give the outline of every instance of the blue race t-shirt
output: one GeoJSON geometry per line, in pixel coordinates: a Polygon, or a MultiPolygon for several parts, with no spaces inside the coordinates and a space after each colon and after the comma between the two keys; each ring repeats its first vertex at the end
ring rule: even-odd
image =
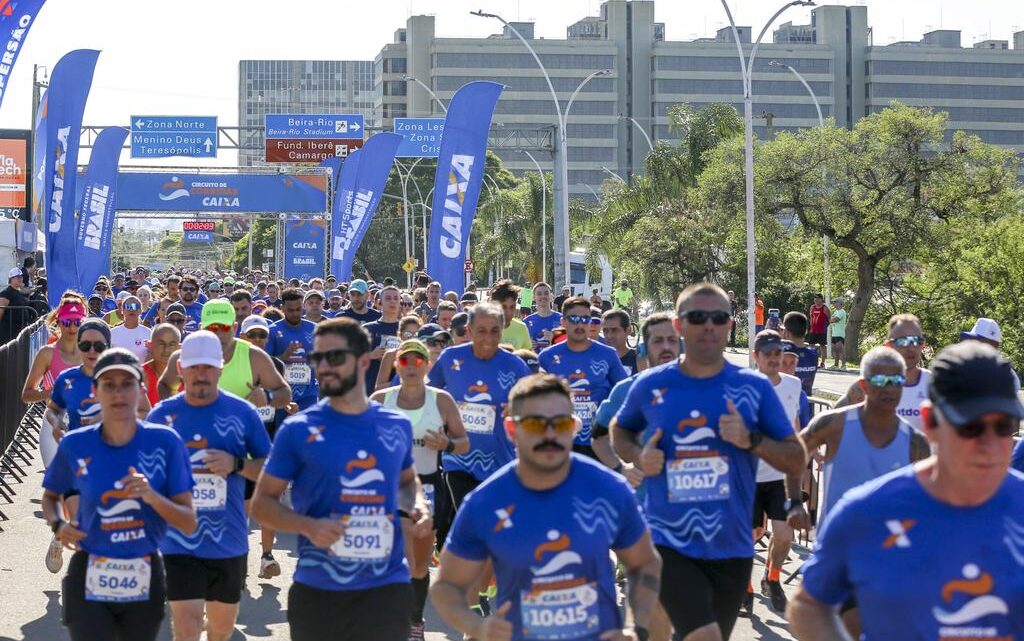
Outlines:
{"type": "Polygon", "coordinates": [[[600,425],[606,428],[610,428],[612,420],[624,404],[629,391],[640,374],[635,374],[617,383],[612,389],[608,396],[601,402],[595,415],[594,425],[600,425]]]}
{"type": "MultiPolygon", "coordinates": [[[[386,322],[379,320],[367,323],[363,327],[370,335],[370,347],[371,351],[382,347],[386,350],[397,349],[401,341],[398,335],[399,322],[386,322]]],[[[366,376],[367,390],[373,390],[375,386],[382,359],[371,360],[366,376]]]]}
{"type": "Polygon", "coordinates": [[[758,457],[721,439],[718,432],[718,418],[728,413],[726,399],[730,398],[742,416],[747,428],[779,441],[795,434],[769,378],[760,373],[725,362],[722,371],[710,378],[694,378],[682,373],[678,362],[671,362],[645,371],[637,378],[616,418],[619,427],[641,434],[641,442],[646,443],[657,427],[663,430],[658,446],[665,454],[665,464],[659,475],[647,477],[644,509],[656,544],[667,546],[689,557],[703,559],[748,558],[753,555],[751,520],[758,457]]]}
{"type": "Polygon", "coordinates": [[[631,547],[643,537],[646,527],[633,494],[625,479],[584,456],[573,454],[568,477],[557,487],[543,491],[528,489],[519,480],[514,462],[505,466],[468,495],[458,511],[445,548],[458,557],[474,561],[493,560],[498,591],[493,609],[511,601],[511,609],[505,618],[513,624],[513,639],[550,639],[597,640],[602,632],[622,629],[622,617],[617,604],[615,570],[607,552],[631,547]]]}
{"type": "Polygon", "coordinates": [[[367,308],[365,312],[359,313],[354,310],[350,307],[346,307],[339,312],[335,314],[334,318],[350,318],[364,324],[376,321],[380,319],[382,315],[381,312],[371,308],[367,308]]]}
{"type": "Polygon", "coordinates": [[[156,301],[141,315],[141,322],[151,327],[158,318],[160,306],[160,302],[156,301]]]}
{"type": "Polygon", "coordinates": [[[561,321],[562,315],[557,312],[553,312],[546,316],[542,316],[539,312],[527,316],[524,320],[535,349],[540,350],[549,346],[549,340],[543,336],[545,331],[551,332],[556,328],[561,326],[561,321]]]}
{"type": "Polygon", "coordinates": [[[470,441],[470,451],[463,455],[443,454],[442,461],[445,470],[467,472],[479,480],[484,480],[500,467],[514,458],[513,446],[505,432],[502,419],[510,390],[519,379],[530,374],[530,369],[522,359],[501,349],[488,361],[475,357],[471,343],[447,348],[440,355],[428,375],[429,385],[448,391],[458,405],[463,423],[470,441]]]}
{"type": "Polygon", "coordinates": [[[1018,441],[1013,450],[1011,464],[1013,468],[1023,473],[1024,473],[1024,440],[1018,441]]]}
{"type": "Polygon", "coordinates": [[[75,366],[62,371],[55,380],[51,395],[51,399],[55,405],[66,411],[68,418],[68,430],[72,431],[82,427],[82,418],[98,417],[101,409],[93,394],[93,378],[82,371],[81,366],[75,366]]]}
{"type": "Polygon", "coordinates": [[[87,534],[80,544],[83,550],[91,554],[121,559],[135,558],[151,554],[157,550],[167,530],[166,521],[140,499],[127,496],[119,483],[132,467],[146,476],[155,491],[169,498],[192,490],[193,482],[185,447],[175,432],[163,426],[137,421],[137,431],[131,442],[121,446],[112,446],[102,441],[100,424],[69,432],[61,441],[54,459],[47,469],[43,482],[44,488],[59,495],[75,489],[81,494],[77,517],[77,528],[87,534]]]}
{"type": "Polygon", "coordinates": [[[803,390],[808,396],[812,395],[813,385],[817,371],[817,367],[819,360],[819,354],[817,348],[807,345],[805,345],[797,348],[797,363],[795,371],[795,375],[800,378],[803,390]]]}
{"type": "Polygon", "coordinates": [[[207,448],[223,451],[237,458],[265,458],[271,449],[269,436],[254,407],[243,399],[222,390],[214,402],[204,407],[191,406],[186,402],[184,392],[160,402],[147,417],[148,422],[167,425],[181,437],[190,455],[191,470],[196,484],[193,490],[193,504],[198,517],[198,527],[191,536],[171,527],[161,547],[163,554],[185,554],[208,559],[232,558],[246,554],[248,550],[248,525],[244,504],[245,478],[234,472],[225,479],[210,472],[203,463],[207,448]]]}
{"type": "Polygon", "coordinates": [[[865,641],[965,639],[1024,639],[1024,477],[1012,469],[996,493],[982,505],[962,508],[938,501],[922,487],[911,465],[850,490],[837,504],[820,530],[813,554],[803,568],[803,587],[822,604],[837,605],[852,595],[857,598],[865,641]]]}
{"type": "Polygon", "coordinates": [[[183,328],[184,333],[192,333],[200,329],[202,311],[204,303],[198,300],[190,305],[184,305],[186,316],[186,322],[183,328]]]}
{"type": "Polygon", "coordinates": [[[292,482],[291,499],[295,513],[314,518],[337,518],[347,525],[346,534],[329,550],[316,547],[304,536],[298,536],[299,561],[294,576],[296,582],[324,590],[362,590],[394,583],[408,583],[410,579],[398,514],[399,477],[402,472],[413,467],[411,422],[403,415],[372,401],[367,411],[359,415],[345,415],[333,410],[325,398],[304,412],[287,418],[277,433],[263,471],[277,478],[292,482]]]}
{"type": "Polygon", "coordinates": [[[591,431],[595,413],[599,404],[606,398],[615,384],[629,377],[614,348],[592,341],[587,349],[581,352],[572,351],[566,341],[543,350],[538,357],[541,368],[546,372],[554,374],[566,380],[572,393],[574,412],[582,421],[582,427],[574,439],[574,444],[586,446],[591,445],[591,431]]]}
{"type": "Polygon", "coordinates": [[[272,356],[280,358],[285,364],[285,378],[291,387],[293,400],[303,409],[315,403],[319,396],[319,388],[315,373],[307,363],[308,354],[313,351],[313,335],[317,324],[302,318],[297,326],[290,325],[286,320],[282,319],[270,325],[269,336],[265,351],[272,356]],[[295,350],[291,357],[286,359],[284,355],[291,342],[299,342],[302,346],[295,350]]]}

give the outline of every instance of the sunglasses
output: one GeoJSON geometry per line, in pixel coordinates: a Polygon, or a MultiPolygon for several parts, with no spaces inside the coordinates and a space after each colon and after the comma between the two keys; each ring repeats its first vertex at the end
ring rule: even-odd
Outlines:
{"type": "Polygon", "coordinates": [[[82,324],[82,319],[64,319],[60,321],[61,325],[66,328],[73,326],[78,327],[82,324]]]}
{"type": "Polygon", "coordinates": [[[440,338],[426,338],[424,342],[425,342],[427,346],[447,346],[451,343],[448,339],[440,338]]]}
{"type": "Polygon", "coordinates": [[[139,288],[139,286],[135,285],[131,286],[126,287],[126,290],[132,292],[137,291],[139,288]]]}
{"type": "Polygon", "coordinates": [[[410,339],[415,338],[416,332],[407,331],[402,333],[402,338],[405,339],[410,339]]]}
{"type": "Polygon", "coordinates": [[[588,315],[568,315],[564,317],[568,323],[573,324],[589,324],[591,321],[591,317],[588,315]]]}
{"type": "Polygon", "coordinates": [[[90,351],[90,349],[98,353],[104,352],[108,346],[104,341],[79,341],[78,346],[79,350],[84,353],[90,351]]]}
{"type": "Polygon", "coordinates": [[[569,415],[561,415],[553,417],[533,416],[518,416],[512,417],[518,426],[528,433],[536,435],[542,435],[546,433],[548,427],[550,426],[559,434],[567,434],[572,432],[575,428],[575,420],[573,416],[569,415]]]}
{"type": "Polygon", "coordinates": [[[212,294],[218,294],[223,290],[219,289],[211,289],[207,291],[212,294]]]}
{"type": "Polygon", "coordinates": [[[1011,417],[1004,417],[993,421],[988,421],[978,420],[956,428],[956,432],[961,438],[970,439],[976,439],[981,437],[986,431],[989,425],[991,425],[997,436],[1003,438],[1014,436],[1018,433],[1019,425],[1019,421],[1011,417]]]}
{"type": "Polygon", "coordinates": [[[714,325],[723,326],[727,324],[730,319],[729,312],[717,310],[713,311],[699,310],[689,310],[681,314],[681,318],[694,325],[703,325],[710,319],[714,325]]]}
{"type": "Polygon", "coordinates": [[[326,361],[329,366],[334,367],[340,366],[344,364],[349,354],[356,356],[360,354],[355,350],[342,348],[319,352],[311,352],[307,359],[310,366],[316,368],[321,362],[326,361]]]}
{"type": "Polygon", "coordinates": [[[246,337],[251,339],[260,340],[268,339],[270,335],[266,332],[260,331],[251,331],[246,334],[246,337]]]}
{"type": "Polygon", "coordinates": [[[422,355],[415,353],[406,353],[398,357],[398,364],[403,367],[411,365],[415,366],[419,366],[425,363],[426,359],[422,355]]]}
{"type": "Polygon", "coordinates": [[[924,342],[924,337],[920,335],[911,335],[909,336],[905,336],[892,339],[893,345],[901,347],[920,347],[924,342]]]}
{"type": "Polygon", "coordinates": [[[214,333],[221,332],[229,332],[233,330],[233,326],[229,325],[217,323],[212,323],[208,325],[204,328],[214,333]]]}
{"type": "Polygon", "coordinates": [[[906,378],[904,375],[896,374],[892,375],[876,374],[865,379],[871,386],[881,388],[888,386],[897,387],[901,387],[905,384],[906,378]]]}
{"type": "Polygon", "coordinates": [[[199,290],[195,287],[179,287],[180,291],[185,292],[195,292],[199,290]]]}
{"type": "Polygon", "coordinates": [[[123,305],[123,309],[126,311],[141,311],[141,303],[128,303],[123,305]]]}
{"type": "Polygon", "coordinates": [[[400,305],[402,307],[412,307],[413,305],[412,303],[408,302],[401,302],[400,305]]]}
{"type": "Polygon", "coordinates": [[[187,321],[186,320],[185,318],[176,319],[172,319],[168,318],[167,321],[168,323],[176,325],[183,324],[187,321]]]}
{"type": "Polygon", "coordinates": [[[602,322],[601,318],[597,317],[591,317],[590,320],[590,325],[600,325],[602,322]]]}
{"type": "Polygon", "coordinates": [[[99,292],[104,292],[109,290],[106,286],[98,286],[94,288],[94,291],[99,292]]]}

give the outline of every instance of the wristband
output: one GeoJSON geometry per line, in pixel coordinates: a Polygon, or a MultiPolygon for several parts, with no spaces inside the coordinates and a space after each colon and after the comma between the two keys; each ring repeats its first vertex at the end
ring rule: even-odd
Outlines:
{"type": "Polygon", "coordinates": [[[638,641],[649,641],[649,631],[645,628],[641,626],[634,626],[634,633],[636,634],[638,641]]]}
{"type": "Polygon", "coordinates": [[[753,450],[759,446],[763,440],[763,435],[759,432],[751,431],[749,437],[750,442],[750,446],[745,450],[749,452],[753,450]]]}
{"type": "Polygon", "coordinates": [[[624,469],[624,463],[620,461],[617,465],[613,470],[617,473],[622,473],[624,469]]]}
{"type": "Polygon", "coordinates": [[[56,535],[61,527],[65,522],[62,518],[58,517],[50,525],[53,534],[56,535]]]}
{"type": "Polygon", "coordinates": [[[264,390],[267,400],[269,406],[272,402],[274,394],[273,395],[273,390],[268,389],[264,388],[264,390]]]}
{"type": "Polygon", "coordinates": [[[452,439],[446,435],[448,442],[444,450],[446,453],[453,454],[455,447],[453,439],[452,439]]]}
{"type": "Polygon", "coordinates": [[[236,457],[235,462],[235,466],[234,473],[240,473],[243,471],[245,464],[245,458],[241,457],[236,457]]]}
{"type": "Polygon", "coordinates": [[[404,518],[412,520],[412,518],[410,514],[406,511],[402,509],[398,509],[397,512],[400,518],[404,518]]]}

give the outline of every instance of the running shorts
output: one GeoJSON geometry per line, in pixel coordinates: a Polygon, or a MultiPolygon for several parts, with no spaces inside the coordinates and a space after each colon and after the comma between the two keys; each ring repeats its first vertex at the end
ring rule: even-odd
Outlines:
{"type": "Polygon", "coordinates": [[[167,597],[168,601],[196,600],[213,601],[229,604],[239,603],[246,576],[248,554],[236,557],[219,559],[207,559],[185,554],[169,554],[164,556],[167,578],[167,597]]]}
{"type": "Polygon", "coordinates": [[[770,520],[785,521],[787,517],[784,504],[786,499],[785,480],[781,480],[757,483],[754,500],[753,527],[763,527],[765,515],[770,520]]]}
{"type": "Polygon", "coordinates": [[[657,548],[663,560],[660,600],[677,634],[683,638],[695,630],[710,624],[717,623],[723,639],[728,639],[734,626],[750,580],[753,558],[697,559],[686,556],[671,548],[659,545],[657,548]]]}
{"type": "Polygon", "coordinates": [[[157,638],[165,612],[165,578],[163,561],[159,553],[152,554],[152,561],[149,600],[129,603],[114,603],[85,600],[85,584],[90,554],[84,551],[77,551],[71,557],[66,575],[62,581],[63,607],[63,623],[68,629],[72,641],[116,641],[129,638],[133,641],[153,641],[157,638]]]}
{"type": "Polygon", "coordinates": [[[294,582],[288,592],[287,615],[292,641],[408,641],[414,598],[413,589],[409,583],[396,583],[363,590],[325,590],[294,582]]]}

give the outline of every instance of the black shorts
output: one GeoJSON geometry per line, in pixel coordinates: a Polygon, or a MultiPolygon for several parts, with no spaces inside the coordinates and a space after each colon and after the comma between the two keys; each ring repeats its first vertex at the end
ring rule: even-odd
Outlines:
{"type": "Polygon", "coordinates": [[[691,558],[665,546],[656,546],[663,562],[660,600],[677,634],[683,638],[695,630],[716,622],[724,639],[728,639],[735,624],[751,575],[753,558],[735,558],[708,560],[691,558]]]}
{"type": "Polygon", "coordinates": [[[407,641],[409,633],[414,601],[413,589],[409,583],[390,584],[370,589],[337,591],[318,589],[295,581],[288,592],[287,615],[292,641],[407,641]]]}
{"type": "Polygon", "coordinates": [[[157,638],[165,612],[165,585],[164,564],[159,554],[153,554],[149,600],[129,603],[111,603],[85,600],[85,584],[89,554],[83,551],[73,553],[69,562],[68,571],[62,582],[63,606],[63,623],[68,628],[72,641],[113,641],[124,639],[135,641],[152,641],[157,638]]]}
{"type": "Polygon", "coordinates": [[[572,447],[573,452],[580,454],[585,455],[596,461],[601,462],[596,453],[590,445],[583,445],[574,443],[572,447]]]}
{"type": "Polygon", "coordinates": [[[171,601],[194,600],[214,601],[229,604],[239,603],[245,581],[248,555],[221,559],[206,559],[184,554],[169,554],[164,556],[167,576],[167,599],[171,601]]]}
{"type": "Polygon", "coordinates": [[[845,338],[841,336],[834,336],[831,338],[831,342],[833,345],[839,343],[843,343],[845,346],[845,338]]]}
{"type": "Polygon", "coordinates": [[[806,343],[810,345],[825,345],[827,341],[827,337],[826,333],[808,333],[806,339],[806,343]]]}
{"type": "Polygon", "coordinates": [[[453,508],[457,510],[467,495],[478,486],[482,482],[467,472],[458,471],[445,472],[445,479],[449,490],[453,508]]]}
{"type": "Polygon", "coordinates": [[[787,517],[784,504],[786,499],[785,480],[762,482],[756,484],[756,488],[754,501],[753,526],[756,528],[764,526],[764,515],[770,520],[785,521],[787,517]]]}

